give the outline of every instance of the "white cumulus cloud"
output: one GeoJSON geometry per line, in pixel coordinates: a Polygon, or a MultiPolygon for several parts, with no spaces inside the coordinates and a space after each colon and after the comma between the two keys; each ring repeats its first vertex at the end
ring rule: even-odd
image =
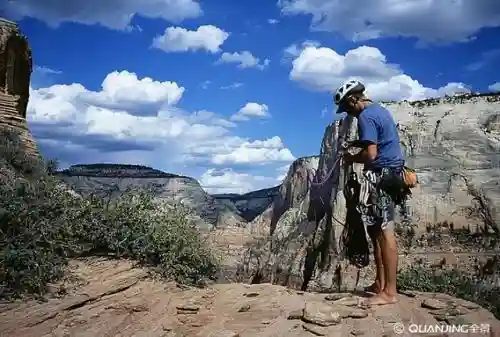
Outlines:
{"type": "MultiPolygon", "coordinates": [[[[174,106],[182,97],[185,88],[174,82],[158,81],[146,77],[142,78],[131,72],[122,71],[109,73],[103,81],[100,91],[90,90],[78,83],[64,85],[60,84],[38,89],[31,89],[27,115],[30,128],[47,158],[58,158],[64,166],[80,163],[107,162],[138,164],[147,165],[168,171],[192,175],[197,178],[196,168],[228,169],[235,165],[270,167],[273,173],[275,167],[294,160],[292,153],[277,136],[262,140],[241,137],[236,134],[235,124],[217,113],[205,110],[200,110],[189,113],[174,106]],[[129,92],[133,87],[136,93],[129,92]]],[[[249,172],[239,172],[241,178],[248,176],[250,181],[254,179],[249,172]]]]}
{"type": "Polygon", "coordinates": [[[277,185],[282,182],[278,178],[259,175],[252,175],[245,173],[240,173],[230,169],[221,169],[221,170],[210,168],[202,174],[199,180],[203,188],[210,193],[216,194],[217,193],[236,193],[241,194],[260,189],[277,185]]]}
{"type": "Polygon", "coordinates": [[[195,30],[190,30],[180,27],[168,27],[165,31],[163,35],[156,36],[153,40],[152,46],[155,48],[160,49],[166,52],[185,52],[190,51],[205,50],[211,53],[216,53],[220,51],[220,47],[231,34],[213,25],[203,25],[205,26],[200,26],[195,30]]]}
{"type": "Polygon", "coordinates": [[[312,15],[312,28],[315,30],[337,32],[352,40],[364,40],[390,36],[417,37],[420,41],[440,43],[454,41],[464,41],[470,39],[483,28],[500,26],[500,2],[496,0],[459,1],[449,0],[361,0],[355,1],[333,0],[279,0],[278,5],[284,14],[295,15],[312,15]]]}
{"type": "Polygon", "coordinates": [[[320,42],[312,40],[307,40],[299,44],[295,43],[290,45],[284,49],[283,54],[281,61],[282,64],[287,64],[291,62],[300,55],[304,48],[308,47],[309,46],[318,47],[322,44],[320,42]]]}
{"type": "Polygon", "coordinates": [[[42,1],[38,0],[23,0],[21,1],[0,1],[0,12],[15,20],[19,20],[25,17],[32,17],[40,20],[55,28],[64,22],[73,22],[90,25],[99,24],[111,29],[122,30],[128,30],[132,28],[131,23],[135,16],[141,16],[147,18],[157,18],[176,23],[188,18],[196,18],[203,14],[199,2],[192,0],[122,0],[118,1],[104,0],[73,0],[69,2],[65,0],[42,1]]]}
{"type": "Polygon", "coordinates": [[[141,105],[153,103],[164,103],[170,105],[174,105],[178,103],[186,89],[174,82],[166,81],[162,82],[153,80],[152,78],[146,77],[139,79],[135,73],[131,73],[127,71],[114,71],[106,76],[101,85],[102,89],[100,92],[88,92],[82,95],[85,99],[96,103],[123,107],[133,105],[141,105]]]}
{"type": "Polygon", "coordinates": [[[490,85],[490,86],[487,88],[493,92],[500,92],[500,82],[496,82],[496,83],[490,85]]]}
{"type": "Polygon", "coordinates": [[[226,164],[263,164],[269,162],[289,162],[296,159],[293,155],[290,150],[285,147],[280,137],[276,136],[263,141],[259,140],[253,141],[247,141],[240,144],[229,153],[223,154],[216,154],[213,158],[213,163],[221,165],[226,164]]]}
{"type": "Polygon", "coordinates": [[[253,117],[260,118],[270,118],[271,116],[269,112],[269,107],[265,104],[261,104],[253,102],[247,102],[235,115],[231,116],[231,120],[236,121],[246,121],[253,117]]]}
{"type": "Polygon", "coordinates": [[[216,64],[229,63],[235,63],[238,67],[242,69],[249,68],[256,68],[262,70],[268,67],[270,63],[270,59],[267,58],[262,61],[257,57],[254,56],[251,52],[247,51],[240,52],[236,52],[232,53],[224,52],[220,57],[216,64]]]}
{"type": "Polygon", "coordinates": [[[299,56],[304,48],[307,47],[311,46],[315,47],[319,47],[321,44],[320,42],[312,40],[307,40],[303,42],[300,45],[295,43],[285,48],[284,53],[284,57],[286,58],[295,57],[299,56]]]}
{"type": "Polygon", "coordinates": [[[372,98],[385,101],[392,100],[414,100],[449,95],[460,92],[469,92],[468,87],[462,83],[450,83],[439,89],[428,88],[404,73],[397,64],[389,63],[385,55],[376,47],[361,46],[351,50],[342,55],[327,47],[310,45],[303,47],[300,53],[292,62],[292,69],[289,75],[291,80],[298,82],[311,89],[329,92],[334,92],[341,83],[349,79],[357,79],[363,82],[367,87],[368,93],[372,98]]]}

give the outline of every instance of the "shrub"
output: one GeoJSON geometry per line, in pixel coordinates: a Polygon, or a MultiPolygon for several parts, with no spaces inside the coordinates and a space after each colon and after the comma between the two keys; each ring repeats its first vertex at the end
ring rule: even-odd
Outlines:
{"type": "Polygon", "coordinates": [[[23,156],[18,138],[13,134],[0,134],[0,297],[11,297],[29,293],[42,294],[46,291],[47,284],[61,278],[69,258],[103,254],[129,258],[151,267],[162,276],[181,283],[200,284],[204,279],[214,277],[219,261],[196,230],[189,225],[186,210],[177,206],[156,203],[151,194],[129,191],[114,199],[104,199],[93,196],[84,197],[76,195],[49,173],[54,171],[54,162],[46,162],[23,156]]]}
{"type": "Polygon", "coordinates": [[[401,290],[413,290],[425,292],[429,292],[444,293],[476,303],[491,311],[496,317],[500,319],[500,288],[497,283],[496,279],[492,282],[464,270],[437,270],[421,265],[416,265],[398,273],[398,278],[397,282],[398,286],[401,290]]]}

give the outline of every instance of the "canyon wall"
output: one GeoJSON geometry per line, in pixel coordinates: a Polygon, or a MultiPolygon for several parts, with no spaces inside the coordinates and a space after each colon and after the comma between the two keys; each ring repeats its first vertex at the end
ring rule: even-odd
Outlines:
{"type": "MultiPolygon", "coordinates": [[[[481,232],[499,233],[499,226],[496,210],[500,205],[500,171],[499,167],[500,133],[500,95],[465,95],[413,102],[386,103],[397,121],[408,166],[417,168],[420,185],[415,188],[407,206],[411,226],[418,233],[425,233],[429,225],[441,222],[453,223],[453,228],[478,228],[481,232]]],[[[342,142],[357,139],[357,118],[348,117],[327,126],[322,140],[319,158],[303,166],[304,159],[297,160],[291,167],[278,195],[268,210],[249,224],[249,230],[259,235],[259,239],[245,253],[239,266],[241,275],[249,275],[252,283],[269,282],[305,289],[329,289],[339,283],[341,264],[345,263],[341,238],[346,218],[346,210],[343,189],[350,172],[362,173],[362,165],[356,164],[344,167],[338,159],[342,142]]],[[[441,250],[452,250],[443,245],[441,250]]],[[[353,275],[347,276],[354,284],[353,275]]],[[[420,253],[434,248],[426,247],[420,253]]]]}
{"type": "Polygon", "coordinates": [[[419,223],[448,221],[460,226],[471,226],[482,225],[486,222],[490,230],[499,231],[496,210],[500,205],[500,94],[484,95],[468,95],[457,96],[413,102],[387,103],[386,105],[393,113],[399,124],[401,138],[406,155],[407,164],[417,169],[420,185],[414,190],[413,197],[409,203],[409,209],[414,220],[419,223]]]}
{"type": "Polygon", "coordinates": [[[87,195],[91,193],[104,197],[108,196],[115,197],[131,188],[137,191],[152,192],[156,200],[180,204],[193,211],[194,220],[199,228],[208,230],[217,227],[239,225],[246,221],[236,214],[234,209],[220,205],[213,197],[206,193],[195,178],[167,173],[144,166],[113,164],[90,164],[88,165],[75,165],[65,170],[57,172],[56,176],[79,194],[87,195]]]}
{"type": "Polygon", "coordinates": [[[37,157],[39,154],[37,145],[28,128],[26,120],[26,112],[29,96],[29,87],[32,68],[32,63],[31,50],[26,39],[21,33],[17,25],[14,23],[0,18],[0,131],[14,132],[19,135],[22,150],[29,156],[37,157]]]}
{"type": "Polygon", "coordinates": [[[89,164],[87,165],[76,165],[64,170],[56,172],[56,176],[78,193],[84,195],[93,194],[103,197],[116,197],[130,188],[141,191],[153,192],[155,199],[185,206],[193,212],[197,219],[198,228],[212,229],[212,227],[243,226],[247,221],[252,219],[268,207],[276,194],[278,187],[251,192],[243,195],[229,194],[209,195],[195,178],[168,173],[144,166],[116,164],[89,164]]]}

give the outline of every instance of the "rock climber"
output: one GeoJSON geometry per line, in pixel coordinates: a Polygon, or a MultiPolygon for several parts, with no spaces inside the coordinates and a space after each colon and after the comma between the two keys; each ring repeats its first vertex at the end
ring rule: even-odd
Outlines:
{"type": "Polygon", "coordinates": [[[390,111],[379,104],[374,102],[365,95],[365,87],[360,81],[352,80],[344,83],[336,91],[334,101],[338,108],[337,113],[346,113],[357,118],[359,140],[356,141],[356,147],[362,147],[362,151],[354,155],[347,151],[342,156],[345,163],[364,163],[363,180],[368,186],[366,196],[360,198],[361,217],[374,247],[374,255],[376,267],[376,277],[374,282],[367,290],[376,294],[361,304],[365,306],[390,304],[397,302],[396,278],[398,258],[396,240],[394,230],[395,207],[398,199],[398,187],[402,181],[402,171],[405,163],[396,124],[390,111]]]}

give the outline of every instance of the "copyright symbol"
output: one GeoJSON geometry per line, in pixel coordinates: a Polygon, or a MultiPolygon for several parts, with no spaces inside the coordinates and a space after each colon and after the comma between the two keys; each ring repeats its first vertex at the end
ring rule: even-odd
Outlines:
{"type": "Polygon", "coordinates": [[[404,331],[404,325],[401,323],[396,323],[393,325],[393,329],[396,334],[402,334],[404,331]]]}

